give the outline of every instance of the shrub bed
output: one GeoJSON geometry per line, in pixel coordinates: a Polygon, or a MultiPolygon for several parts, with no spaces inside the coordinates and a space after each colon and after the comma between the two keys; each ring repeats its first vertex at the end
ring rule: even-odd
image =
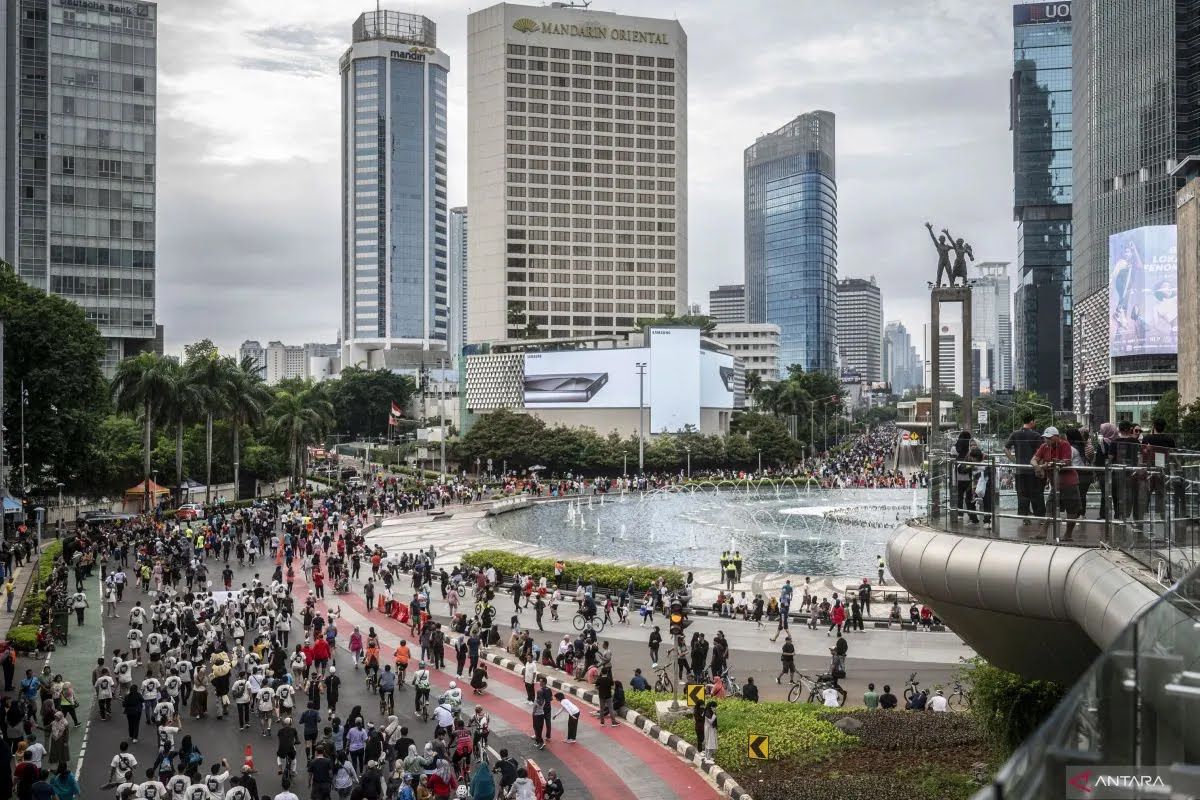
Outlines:
{"type": "Polygon", "coordinates": [[[32,651],[36,645],[36,637],[40,615],[45,599],[44,587],[52,572],[55,559],[62,554],[63,540],[54,540],[44,545],[37,563],[37,575],[13,617],[13,624],[8,631],[7,638],[20,651],[32,651]]]}
{"type": "MultiPolygon", "coordinates": [[[[600,563],[564,559],[564,586],[573,587],[577,581],[601,587],[620,590],[625,587],[631,578],[636,589],[647,589],[661,576],[670,588],[682,588],[685,576],[680,570],[643,567],[625,567],[600,563]]],[[[470,567],[482,567],[490,563],[505,579],[517,573],[553,579],[555,560],[525,556],[500,550],[479,550],[463,553],[461,563],[470,567]]]]}

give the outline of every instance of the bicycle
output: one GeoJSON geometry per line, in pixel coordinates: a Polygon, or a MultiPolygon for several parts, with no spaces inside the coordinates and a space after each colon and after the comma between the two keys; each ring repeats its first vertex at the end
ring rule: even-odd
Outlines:
{"type": "Polygon", "coordinates": [[[418,699],[418,703],[416,713],[421,719],[423,723],[427,723],[430,717],[428,699],[430,690],[417,688],[419,694],[418,699]]]}
{"type": "Polygon", "coordinates": [[[906,701],[910,701],[920,690],[916,672],[911,674],[903,694],[906,701]]]}
{"type": "Polygon", "coordinates": [[[669,673],[669,667],[656,664],[651,666],[655,671],[654,691],[659,692],[673,692],[674,685],[669,673]]]}
{"type": "Polygon", "coordinates": [[[972,705],[972,697],[970,692],[964,686],[961,680],[954,679],[953,684],[953,692],[947,696],[947,701],[949,706],[954,709],[959,710],[969,709],[972,705]]]}
{"type": "Polygon", "coordinates": [[[824,704],[824,691],[830,688],[834,688],[839,697],[838,706],[844,706],[847,699],[847,691],[839,685],[835,684],[831,676],[821,674],[814,679],[800,673],[798,682],[793,682],[789,690],[788,702],[799,702],[804,690],[808,690],[807,702],[817,704],[824,704]]]}
{"type": "Polygon", "coordinates": [[[283,760],[283,764],[281,769],[282,781],[287,782],[291,781],[295,774],[295,758],[292,756],[286,756],[283,760]]]}
{"type": "Polygon", "coordinates": [[[605,626],[603,618],[598,616],[592,617],[590,619],[581,613],[577,613],[573,619],[573,626],[578,631],[582,631],[589,628],[598,634],[602,632],[605,626]]]}
{"type": "Polygon", "coordinates": [[[376,693],[378,688],[378,677],[376,669],[367,669],[365,675],[365,685],[368,692],[372,693],[376,693]]]}
{"type": "Polygon", "coordinates": [[[385,716],[394,713],[394,693],[378,690],[380,714],[385,716]]]}

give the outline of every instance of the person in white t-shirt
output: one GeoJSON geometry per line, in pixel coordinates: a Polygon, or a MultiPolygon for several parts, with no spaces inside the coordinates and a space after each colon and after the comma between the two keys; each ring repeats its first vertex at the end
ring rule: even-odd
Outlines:
{"type": "Polygon", "coordinates": [[[837,690],[831,686],[822,691],[823,705],[827,707],[840,707],[841,699],[837,690]]]}
{"type": "Polygon", "coordinates": [[[282,791],[274,796],[273,800],[301,800],[296,794],[291,791],[291,782],[285,779],[282,783],[282,791]]]}
{"type": "Polygon", "coordinates": [[[930,710],[936,712],[949,712],[948,699],[943,695],[943,690],[939,689],[936,693],[930,700],[928,705],[930,710]]]}

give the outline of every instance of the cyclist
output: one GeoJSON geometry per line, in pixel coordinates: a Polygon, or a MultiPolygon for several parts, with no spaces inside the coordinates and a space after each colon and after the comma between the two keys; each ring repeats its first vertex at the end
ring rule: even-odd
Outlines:
{"type": "Polygon", "coordinates": [[[481,705],[476,705],[474,714],[469,721],[469,726],[473,732],[473,743],[475,752],[479,753],[482,760],[486,751],[490,729],[490,718],[481,705]]]}
{"type": "Polygon", "coordinates": [[[390,714],[394,708],[394,696],[396,684],[396,674],[392,670],[391,665],[385,665],[384,670],[379,676],[379,685],[378,692],[380,700],[381,713],[390,714]]]}
{"type": "Polygon", "coordinates": [[[580,612],[588,623],[591,624],[597,614],[597,609],[595,601],[591,594],[584,594],[580,612]]]}
{"type": "Polygon", "coordinates": [[[397,686],[402,689],[405,682],[407,667],[411,658],[410,653],[406,640],[402,640],[394,652],[394,658],[397,682],[397,686]]]}
{"type": "Polygon", "coordinates": [[[440,696],[439,703],[447,705],[455,716],[459,714],[462,704],[462,691],[457,685],[456,681],[450,681],[447,691],[440,696]]]}
{"type": "Polygon", "coordinates": [[[465,781],[468,775],[474,747],[474,738],[472,732],[466,727],[463,720],[459,719],[454,722],[453,737],[454,749],[452,759],[455,770],[465,781]]]}
{"type": "Polygon", "coordinates": [[[436,724],[434,736],[437,740],[452,732],[455,720],[453,711],[448,704],[442,701],[434,710],[434,715],[436,724]]]}
{"type": "Polygon", "coordinates": [[[430,674],[426,666],[426,662],[420,661],[418,666],[418,670],[414,673],[412,684],[415,688],[414,709],[415,713],[420,713],[423,703],[427,703],[429,698],[431,685],[430,674]]]}
{"type": "Polygon", "coordinates": [[[300,739],[299,733],[292,725],[292,717],[285,717],[282,721],[282,725],[277,734],[278,741],[277,754],[278,774],[283,775],[286,768],[289,778],[295,771],[295,762],[297,751],[297,745],[300,739]]]}
{"type": "Polygon", "coordinates": [[[380,659],[380,649],[377,641],[373,644],[368,644],[365,653],[364,670],[368,681],[377,684],[379,679],[380,659]]]}

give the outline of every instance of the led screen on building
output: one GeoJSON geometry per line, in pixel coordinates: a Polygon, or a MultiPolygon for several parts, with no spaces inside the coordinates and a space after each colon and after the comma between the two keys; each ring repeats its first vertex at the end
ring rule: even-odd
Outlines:
{"type": "Polygon", "coordinates": [[[1177,353],[1177,259],[1176,226],[1168,225],[1142,227],[1110,236],[1109,315],[1110,355],[1116,357],[1177,353]]]}
{"type": "MultiPolygon", "coordinates": [[[[639,404],[639,380],[636,363],[649,361],[647,349],[642,348],[564,351],[525,354],[524,405],[530,408],[636,408],[639,404]]],[[[648,367],[645,388],[645,404],[650,405],[650,383],[648,367]]]]}

